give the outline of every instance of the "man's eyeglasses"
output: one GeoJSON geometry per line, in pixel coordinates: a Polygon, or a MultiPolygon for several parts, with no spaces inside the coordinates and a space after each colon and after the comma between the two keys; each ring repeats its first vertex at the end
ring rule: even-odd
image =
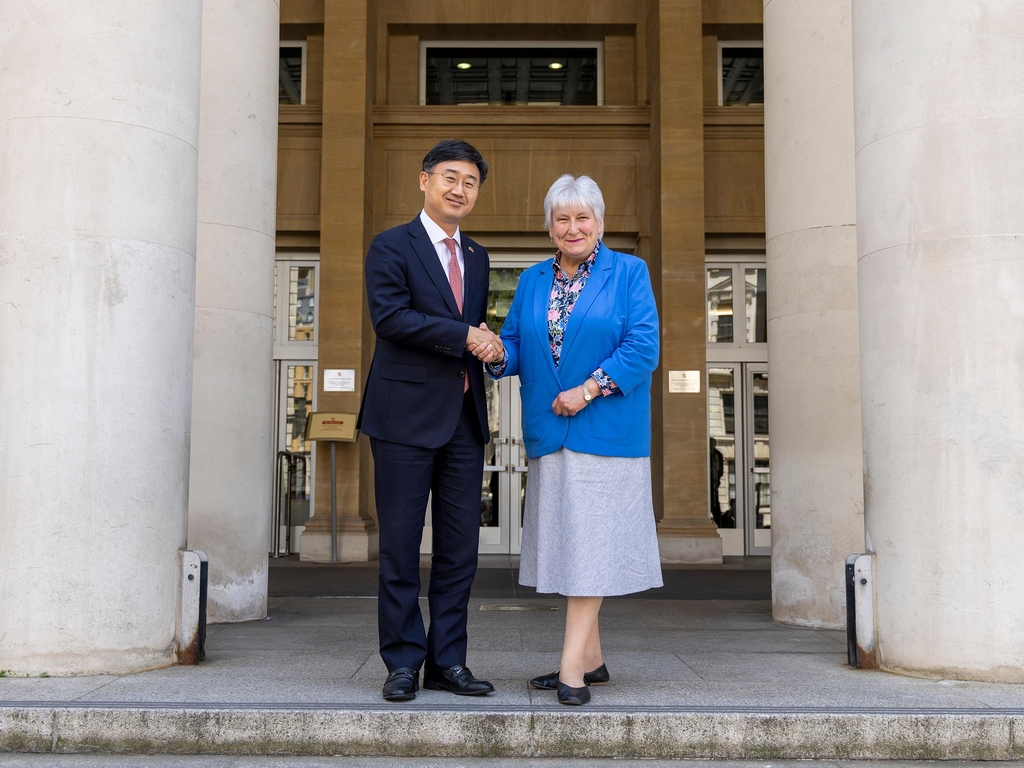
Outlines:
{"type": "MultiPolygon", "coordinates": [[[[425,172],[429,175],[441,175],[443,184],[449,188],[455,188],[458,184],[460,180],[458,177],[442,172],[425,172]]],[[[477,182],[472,179],[464,179],[461,184],[466,191],[474,191],[477,186],[477,182]]]]}

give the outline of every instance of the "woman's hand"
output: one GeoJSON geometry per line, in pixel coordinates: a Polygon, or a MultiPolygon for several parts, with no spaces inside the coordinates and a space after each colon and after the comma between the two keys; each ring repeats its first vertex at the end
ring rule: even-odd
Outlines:
{"type": "Polygon", "coordinates": [[[492,363],[499,362],[504,356],[504,349],[500,337],[490,331],[485,323],[481,323],[478,329],[470,326],[467,338],[466,349],[484,363],[492,363]]]}
{"type": "Polygon", "coordinates": [[[587,403],[583,395],[582,386],[588,386],[592,380],[589,380],[581,386],[577,386],[562,392],[556,397],[552,404],[552,410],[556,415],[569,417],[575,415],[586,407],[587,403]]]}

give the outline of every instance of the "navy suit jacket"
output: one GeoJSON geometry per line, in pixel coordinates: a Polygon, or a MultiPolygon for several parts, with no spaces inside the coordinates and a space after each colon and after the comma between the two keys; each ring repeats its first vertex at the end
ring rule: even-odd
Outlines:
{"type": "Polygon", "coordinates": [[[486,250],[462,233],[461,244],[464,259],[463,312],[459,312],[448,278],[418,215],[412,222],[378,233],[368,249],[364,272],[370,318],[378,340],[365,386],[357,427],[365,435],[391,442],[431,449],[442,447],[452,438],[463,406],[465,375],[469,376],[471,393],[484,443],[489,437],[482,364],[465,349],[468,325],[478,326],[485,321],[489,275],[489,259],[486,250]]]}

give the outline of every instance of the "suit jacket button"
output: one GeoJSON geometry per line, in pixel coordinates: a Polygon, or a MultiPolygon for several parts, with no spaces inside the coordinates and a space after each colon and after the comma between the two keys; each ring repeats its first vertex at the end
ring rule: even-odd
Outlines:
{"type": "Polygon", "coordinates": [[[467,373],[463,370],[459,372],[459,374],[460,378],[464,378],[466,374],[467,373]]]}

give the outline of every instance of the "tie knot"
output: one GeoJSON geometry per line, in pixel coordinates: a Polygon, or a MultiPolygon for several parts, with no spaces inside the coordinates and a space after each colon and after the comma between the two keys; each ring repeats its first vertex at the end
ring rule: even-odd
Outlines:
{"type": "Polygon", "coordinates": [[[456,254],[456,241],[452,238],[445,238],[444,242],[448,249],[450,253],[453,258],[456,254]]]}

